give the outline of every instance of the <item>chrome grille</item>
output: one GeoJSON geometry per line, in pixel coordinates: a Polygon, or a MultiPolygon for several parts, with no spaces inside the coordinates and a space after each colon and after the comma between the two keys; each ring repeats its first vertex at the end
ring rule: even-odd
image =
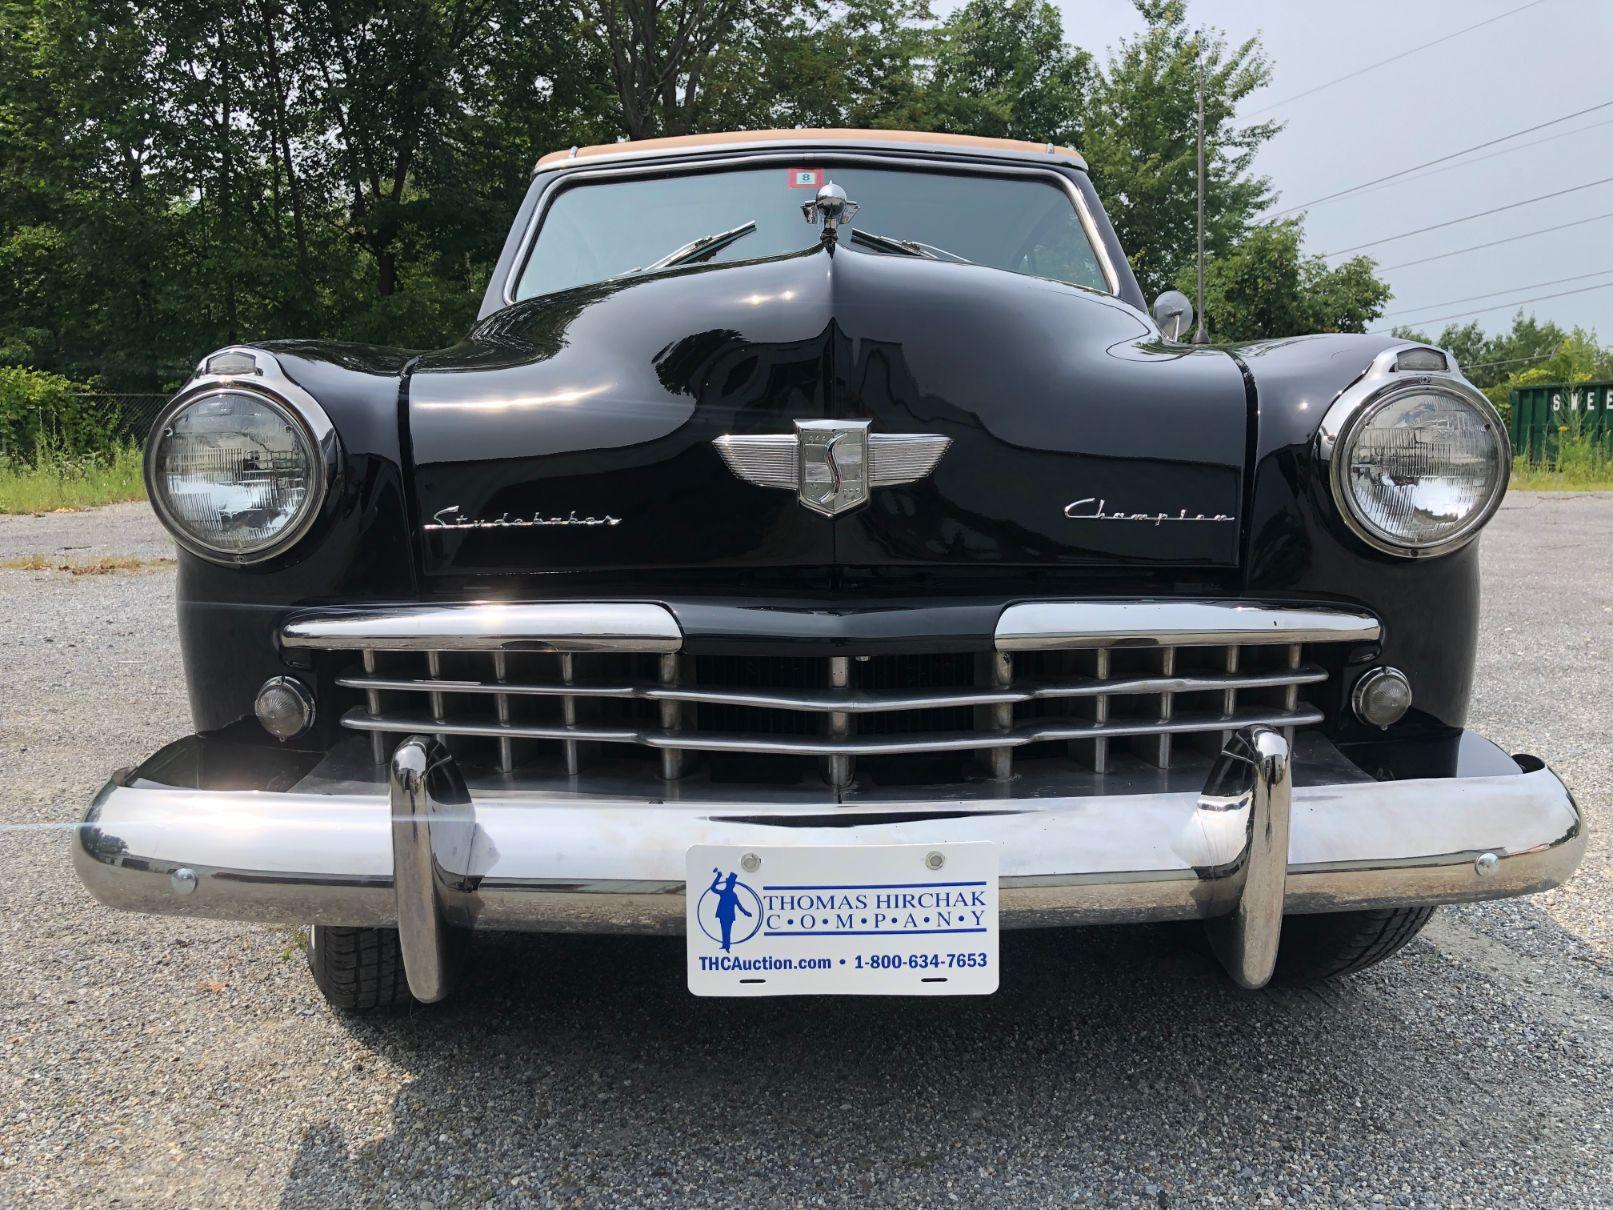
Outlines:
{"type": "Polygon", "coordinates": [[[370,733],[377,763],[407,734],[440,734],[460,757],[510,772],[529,769],[572,774],[637,753],[658,763],[662,777],[675,781],[698,762],[714,775],[763,782],[816,775],[831,787],[844,788],[857,776],[859,762],[883,762],[884,782],[903,779],[899,761],[929,758],[952,757],[955,777],[1009,778],[1017,754],[1056,755],[1101,774],[1121,752],[1166,769],[1183,742],[1218,749],[1232,730],[1254,722],[1294,729],[1323,718],[1302,694],[1329,677],[1300,644],[1142,648],[1107,648],[970,655],[736,658],[631,652],[501,652],[364,650],[346,654],[336,682],[362,701],[342,715],[343,726],[370,733]]]}
{"type": "Polygon", "coordinates": [[[1233,730],[1256,722],[1292,731],[1323,719],[1313,688],[1327,682],[1326,647],[1377,640],[1378,624],[1367,614],[1218,602],[1036,602],[1005,609],[995,635],[996,651],[910,654],[737,656],[690,654],[671,612],[652,604],[477,605],[340,611],[294,618],[281,632],[287,647],[325,650],[336,662],[335,681],[355,702],[342,716],[342,726],[370,734],[377,763],[408,734],[442,735],[459,757],[507,773],[584,774],[590,767],[637,761],[671,784],[698,768],[712,779],[770,784],[818,779],[838,792],[867,772],[885,786],[1012,777],[1017,759],[1050,757],[1102,774],[1121,756],[1167,770],[1186,746],[1217,752],[1233,730]]]}

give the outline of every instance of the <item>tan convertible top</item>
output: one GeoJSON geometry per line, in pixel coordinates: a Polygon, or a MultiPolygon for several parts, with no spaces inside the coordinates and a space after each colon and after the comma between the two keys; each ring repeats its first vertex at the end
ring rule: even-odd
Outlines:
{"type": "Polygon", "coordinates": [[[873,145],[896,145],[959,153],[982,152],[1004,154],[1018,158],[1064,158],[1084,167],[1084,160],[1075,150],[1046,143],[929,132],[863,129],[831,129],[809,128],[744,131],[678,136],[594,145],[547,153],[536,163],[538,169],[585,160],[613,159],[688,149],[695,150],[769,143],[785,146],[795,144],[837,144],[849,147],[873,145]]]}

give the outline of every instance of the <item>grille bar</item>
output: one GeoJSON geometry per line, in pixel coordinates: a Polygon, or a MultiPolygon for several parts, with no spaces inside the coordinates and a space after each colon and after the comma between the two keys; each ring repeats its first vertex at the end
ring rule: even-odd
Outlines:
{"type": "MultiPolygon", "coordinates": [[[[371,739],[372,755],[374,762],[378,765],[383,764],[388,758],[384,734],[373,734],[371,739]]],[[[363,665],[367,679],[374,681],[377,664],[375,651],[366,649],[362,654],[363,665]]],[[[367,707],[371,715],[379,715],[381,710],[379,692],[374,688],[369,688],[366,694],[367,707]]]]}
{"type": "Polygon", "coordinates": [[[723,704],[813,712],[871,713],[942,708],[952,706],[1001,706],[1033,701],[1129,694],[1171,694],[1252,688],[1296,687],[1325,681],[1328,673],[1314,665],[1301,664],[1297,668],[1241,675],[1139,676],[1114,679],[1076,678],[1066,682],[1023,683],[1016,687],[899,694],[872,694],[843,689],[814,692],[809,690],[772,691],[715,687],[682,687],[675,684],[515,683],[349,675],[337,678],[338,685],[372,691],[470,694],[508,696],[588,697],[723,704]]]}
{"type": "MultiPolygon", "coordinates": [[[[680,699],[664,695],[660,700],[659,715],[663,733],[675,738],[682,728],[683,716],[683,704],[680,699]]],[[[661,753],[662,774],[665,779],[674,780],[681,776],[683,767],[683,749],[668,746],[661,753]]],[[[663,686],[675,687],[681,678],[680,657],[671,653],[659,656],[660,681],[663,686]]]]}
{"type": "Polygon", "coordinates": [[[674,652],[682,647],[682,633],[674,617],[664,606],[645,603],[553,602],[536,604],[479,603],[436,606],[411,605],[308,612],[292,617],[281,630],[281,641],[286,647],[332,650],[425,651],[559,651],[582,652],[621,651],[674,652]]]}
{"type": "Polygon", "coordinates": [[[934,734],[917,737],[779,735],[591,727],[542,726],[461,720],[443,724],[425,715],[388,715],[377,719],[356,708],[343,716],[343,726],[364,731],[559,740],[581,740],[642,745],[658,749],[836,757],[966,751],[1021,746],[1048,741],[1147,736],[1213,731],[1230,721],[1234,729],[1256,724],[1280,727],[1311,725],[1323,719],[1320,710],[1241,710],[1228,721],[1217,712],[1174,717],[1166,720],[1116,720],[1103,723],[1076,721],[1023,725],[1007,732],[979,731],[934,734]]]}
{"type": "MultiPolygon", "coordinates": [[[[1172,732],[1162,731],[1158,734],[1152,761],[1158,768],[1167,769],[1171,766],[1172,732]]],[[[1159,694],[1159,717],[1161,722],[1168,722],[1173,718],[1174,692],[1166,691],[1159,694]]],[[[1174,673],[1177,649],[1173,647],[1165,647],[1160,652],[1161,674],[1169,678],[1174,673]]]]}
{"type": "MultiPolygon", "coordinates": [[[[997,652],[988,657],[990,668],[990,682],[998,691],[1011,689],[1013,681],[1013,656],[1007,653],[997,652]]],[[[1012,730],[1014,717],[1013,702],[1000,702],[985,708],[987,727],[989,731],[1007,733],[1012,730]]],[[[1012,776],[1013,747],[999,746],[990,749],[991,772],[994,779],[1005,780],[1012,776]]]]}
{"type": "MultiPolygon", "coordinates": [[[[498,684],[490,688],[494,691],[497,717],[500,724],[508,724],[511,720],[511,714],[509,694],[502,691],[507,681],[507,657],[503,651],[494,653],[492,658],[494,674],[498,684]]],[[[500,737],[499,742],[499,771],[507,773],[513,769],[513,745],[509,737],[500,737]]],[[[373,662],[373,652],[366,652],[367,666],[373,662]]],[[[372,704],[369,709],[372,715],[378,712],[372,704]]]]}
{"type": "MultiPolygon", "coordinates": [[[[1112,692],[1111,673],[1111,651],[1105,647],[1096,652],[1094,681],[1101,689],[1094,701],[1094,721],[1099,724],[1107,723],[1109,716],[1110,692],[1112,692]]],[[[1108,771],[1109,741],[1107,735],[1100,734],[1093,741],[1093,766],[1096,773],[1104,773],[1108,771]]]]}
{"type": "MultiPolygon", "coordinates": [[[[826,735],[838,746],[826,762],[826,781],[838,790],[850,785],[854,768],[851,756],[843,745],[847,744],[853,732],[853,719],[850,711],[834,710],[827,715],[826,735]]],[[[849,690],[851,674],[851,660],[847,657],[831,657],[828,661],[828,678],[831,691],[844,694],[849,690]]]]}
{"type": "Polygon", "coordinates": [[[998,650],[1026,651],[1132,647],[1271,645],[1316,642],[1376,641],[1381,635],[1381,626],[1373,616],[1333,607],[1283,607],[1232,600],[1085,600],[1032,602],[1009,606],[1001,616],[994,635],[998,650]]]}
{"type": "MultiPolygon", "coordinates": [[[[1294,642],[1287,647],[1287,664],[1289,669],[1295,669],[1301,665],[1303,653],[1303,645],[1294,642]]],[[[1298,704],[1298,687],[1291,684],[1284,692],[1284,707],[1292,710],[1298,704]]],[[[1294,744],[1295,728],[1291,725],[1284,729],[1284,740],[1290,747],[1294,744]]]]}

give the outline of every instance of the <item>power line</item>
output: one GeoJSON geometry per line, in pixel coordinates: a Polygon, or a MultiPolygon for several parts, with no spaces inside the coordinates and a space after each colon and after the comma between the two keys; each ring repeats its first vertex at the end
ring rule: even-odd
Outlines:
{"type": "Polygon", "coordinates": [[[1517,13],[1537,6],[1546,0],[1532,0],[1524,4],[1395,55],[1252,111],[1245,117],[1254,117],[1319,92],[1463,35],[1517,13]]]}
{"type": "Polygon", "coordinates": [[[1469,167],[1492,159],[1563,138],[1567,138],[1613,124],[1613,118],[1529,141],[1460,162],[1430,169],[1405,178],[1398,182],[1392,182],[1380,185],[1361,186],[1360,193],[1378,192],[1395,184],[1427,179],[1436,175],[1469,167]]]}
{"type": "Polygon", "coordinates": [[[1610,269],[1513,287],[1406,309],[1386,313],[1380,318],[1387,318],[1447,306],[1527,289],[1533,289],[1605,275],[1613,272],[1613,268],[1610,269]]]}
{"type": "MultiPolygon", "coordinates": [[[[1608,289],[1613,289],[1613,282],[1604,284],[1511,301],[1465,312],[1427,318],[1417,322],[1424,324],[1434,324],[1499,310],[1503,310],[1545,300],[1608,289]]],[[[1391,328],[1373,330],[1377,332],[1391,331],[1391,328]]]]}
{"type": "Polygon", "coordinates": [[[1322,254],[1324,256],[1337,256],[1445,228],[1483,217],[1516,209],[1542,201],[1591,188],[1613,183],[1613,177],[1609,177],[1500,206],[1415,229],[1322,254]]]}
{"type": "Polygon", "coordinates": [[[1472,370],[1515,364],[1522,362],[1534,362],[1547,359],[1557,355],[1557,349],[1552,351],[1523,357],[1513,358],[1461,366],[1461,370],[1465,372],[1472,370]]]}
{"type": "Polygon", "coordinates": [[[1594,112],[1613,107],[1613,99],[1599,104],[1486,141],[1324,196],[1302,204],[1285,208],[1270,215],[1272,219],[1342,197],[1412,173],[1510,140],[1594,112]]]}
{"type": "Polygon", "coordinates": [[[1541,228],[1496,240],[1389,266],[1382,266],[1379,272],[1387,272],[1402,268],[1415,266],[1532,237],[1575,227],[1608,218],[1613,217],[1613,211],[1549,227],[1541,228]]]}

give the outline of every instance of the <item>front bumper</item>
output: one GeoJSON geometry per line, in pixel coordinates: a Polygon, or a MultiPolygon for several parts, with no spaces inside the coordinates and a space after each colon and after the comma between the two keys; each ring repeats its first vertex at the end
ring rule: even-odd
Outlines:
{"type": "Polygon", "coordinates": [[[1003,926],[1153,921],[1228,916],[1247,909],[1251,882],[1267,878],[1268,916],[1498,898],[1549,889],[1567,879],[1582,858],[1586,832],[1572,797],[1554,773],[1530,758],[1506,763],[1507,773],[1290,787],[1287,746],[1277,732],[1251,728],[1227,745],[1202,791],[845,804],[615,800],[493,789],[466,794],[449,757],[433,741],[411,740],[394,757],[390,792],[324,793],[186,789],[127,774],[111,781],[92,804],[74,844],[75,869],[96,898],[110,907],[157,913],[295,924],[396,927],[407,896],[428,893],[446,923],[480,929],[678,933],[684,926],[684,855],[691,845],[846,845],[987,841],[999,845],[1003,926]],[[399,767],[410,747],[431,749],[430,772],[399,767]]]}

